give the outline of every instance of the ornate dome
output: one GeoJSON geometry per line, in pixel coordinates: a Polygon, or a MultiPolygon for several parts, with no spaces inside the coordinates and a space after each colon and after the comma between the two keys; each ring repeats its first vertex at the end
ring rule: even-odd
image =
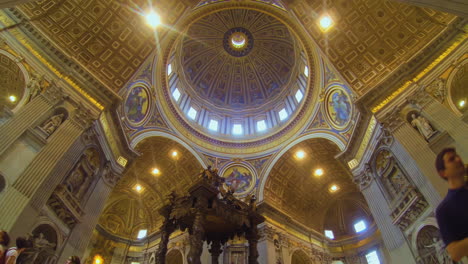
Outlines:
{"type": "Polygon", "coordinates": [[[268,14],[256,10],[240,9],[226,9],[206,15],[188,26],[186,33],[176,44],[168,60],[168,87],[173,101],[178,107],[178,111],[188,124],[200,132],[222,140],[251,140],[271,135],[283,128],[296,114],[303,104],[303,98],[307,96],[308,79],[311,75],[305,53],[295,36],[283,22],[268,14]]]}
{"type": "Polygon", "coordinates": [[[246,112],[272,102],[288,93],[287,85],[291,79],[296,59],[294,38],[285,25],[271,16],[257,11],[244,9],[220,11],[204,17],[191,25],[182,43],[181,64],[188,84],[187,88],[192,96],[197,98],[200,102],[226,110],[238,110],[246,112]]]}

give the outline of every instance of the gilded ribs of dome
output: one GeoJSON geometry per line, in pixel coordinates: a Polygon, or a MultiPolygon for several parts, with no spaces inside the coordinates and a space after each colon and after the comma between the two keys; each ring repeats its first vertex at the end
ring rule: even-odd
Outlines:
{"type": "Polygon", "coordinates": [[[262,106],[267,102],[275,102],[277,97],[284,96],[288,89],[287,85],[293,76],[295,63],[297,55],[296,46],[293,36],[285,25],[271,16],[257,11],[245,9],[232,9],[214,13],[202,18],[190,26],[182,44],[181,59],[182,66],[191,96],[195,97],[205,104],[210,104],[222,109],[250,110],[262,106]],[[237,57],[229,54],[223,46],[223,41],[228,42],[229,30],[238,28],[244,29],[251,33],[252,40],[247,40],[246,46],[253,42],[251,49],[247,55],[237,57]]]}

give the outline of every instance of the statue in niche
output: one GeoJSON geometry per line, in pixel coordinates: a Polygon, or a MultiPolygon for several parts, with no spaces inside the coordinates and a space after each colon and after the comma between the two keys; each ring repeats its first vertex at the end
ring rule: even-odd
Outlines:
{"type": "Polygon", "coordinates": [[[406,186],[408,182],[407,181],[403,175],[399,173],[397,173],[391,177],[390,180],[390,181],[394,187],[395,190],[402,190],[402,188],[406,186]]]}
{"type": "Polygon", "coordinates": [[[73,194],[77,194],[79,191],[80,187],[84,181],[84,177],[85,178],[82,171],[78,168],[76,168],[70,175],[67,181],[66,182],[66,186],[69,192],[73,194]]]}
{"type": "Polygon", "coordinates": [[[38,249],[44,249],[48,248],[52,249],[57,245],[54,243],[52,243],[48,241],[45,237],[43,233],[39,233],[38,237],[34,238],[34,247],[38,249]]]}
{"type": "Polygon", "coordinates": [[[420,115],[417,118],[416,115],[415,113],[411,114],[412,119],[411,124],[412,126],[417,128],[420,134],[427,140],[437,132],[432,128],[432,127],[427,119],[420,115]]]}
{"type": "Polygon", "coordinates": [[[36,74],[32,74],[31,78],[32,79],[28,82],[27,87],[29,90],[29,95],[28,102],[29,102],[34,98],[40,94],[42,93],[44,87],[42,83],[43,83],[43,76],[39,76],[39,78],[36,74]]]}
{"type": "Polygon", "coordinates": [[[389,151],[383,150],[378,154],[378,155],[376,159],[376,168],[378,173],[381,174],[385,171],[390,163],[392,156],[392,155],[389,151]]]}
{"type": "Polygon", "coordinates": [[[99,165],[100,161],[98,153],[93,149],[92,148],[88,148],[85,152],[85,155],[87,160],[89,164],[93,170],[97,170],[99,167],[99,165]]]}
{"type": "Polygon", "coordinates": [[[439,264],[447,264],[451,263],[450,257],[448,255],[445,249],[444,250],[444,245],[442,240],[435,237],[433,239],[433,243],[424,247],[429,248],[434,248],[437,259],[439,264]]]}
{"type": "Polygon", "coordinates": [[[65,115],[62,113],[53,116],[46,121],[41,127],[49,136],[60,126],[64,119],[65,115]]]}
{"type": "Polygon", "coordinates": [[[441,102],[443,102],[445,98],[446,94],[444,81],[442,78],[438,78],[431,86],[432,88],[432,92],[433,96],[441,102]]]}

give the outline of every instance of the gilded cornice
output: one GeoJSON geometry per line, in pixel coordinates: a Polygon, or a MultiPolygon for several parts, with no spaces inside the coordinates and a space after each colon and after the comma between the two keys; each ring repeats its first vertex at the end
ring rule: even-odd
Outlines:
{"type": "Polygon", "coordinates": [[[89,73],[76,63],[70,60],[68,56],[58,49],[35,28],[27,18],[23,16],[21,12],[17,9],[9,9],[9,11],[4,10],[0,10],[0,22],[5,25],[12,25],[6,32],[2,32],[6,38],[12,38],[31,54],[38,61],[58,78],[64,81],[87,100],[99,109],[103,110],[105,106],[109,105],[115,100],[120,100],[119,96],[103,85],[89,73]]]}
{"type": "Polygon", "coordinates": [[[409,87],[419,81],[437,66],[452,52],[465,42],[468,37],[466,19],[461,18],[457,18],[454,23],[448,25],[446,30],[440,34],[433,41],[417,54],[408,62],[400,66],[395,72],[379,85],[366,94],[359,98],[359,102],[364,102],[365,107],[370,109],[372,113],[376,113],[380,111],[387,105],[401,94],[409,87]]]}

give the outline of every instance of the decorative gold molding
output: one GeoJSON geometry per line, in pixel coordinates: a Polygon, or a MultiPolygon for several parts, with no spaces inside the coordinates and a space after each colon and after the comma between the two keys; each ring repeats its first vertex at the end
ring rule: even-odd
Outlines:
{"type": "MultiPolygon", "coordinates": [[[[66,82],[78,92],[94,105],[100,110],[104,110],[104,106],[94,98],[87,93],[83,89],[67,76],[63,74],[29,44],[28,41],[22,32],[17,28],[13,28],[7,31],[14,36],[18,42],[19,42],[34,56],[46,67],[51,71],[58,77],[62,79],[66,82]]],[[[5,15],[0,12],[0,22],[5,25],[10,24],[15,22],[10,19],[5,15]]]]}
{"type": "Polygon", "coordinates": [[[462,33],[454,43],[447,49],[436,59],[427,67],[418,74],[413,79],[408,81],[402,86],[391,94],[391,95],[384,99],[381,103],[371,109],[372,113],[376,113],[384,107],[391,101],[403,92],[408,87],[412,84],[417,82],[422,79],[425,75],[439,64],[443,60],[454,50],[460,46],[460,44],[464,42],[468,37],[468,33],[462,33]]]}
{"type": "Polygon", "coordinates": [[[377,119],[373,116],[372,116],[365,134],[363,139],[357,152],[355,156],[352,160],[348,162],[349,169],[353,169],[360,163],[365,151],[366,150],[371,138],[374,131],[377,123],[377,119]]]}

